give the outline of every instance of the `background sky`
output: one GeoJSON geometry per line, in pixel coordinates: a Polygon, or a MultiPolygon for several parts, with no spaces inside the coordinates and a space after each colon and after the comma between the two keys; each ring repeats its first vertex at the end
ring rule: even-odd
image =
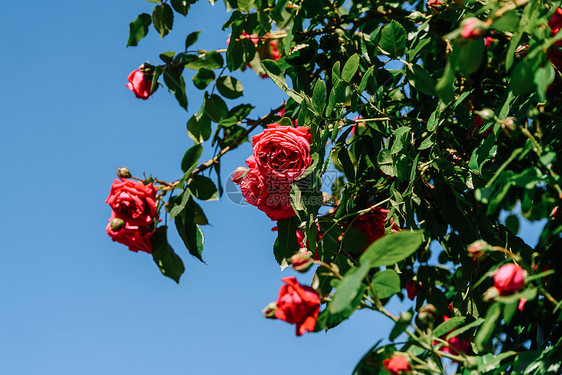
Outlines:
{"type": "MultiPolygon", "coordinates": [[[[220,2],[214,8],[202,0],[193,7],[187,19],[175,13],[174,31],[162,41],[153,28],[138,47],[126,48],[128,25],[141,12],[151,13],[154,4],[142,0],[48,1],[31,0],[3,2],[0,36],[2,83],[0,94],[0,157],[2,162],[4,214],[0,217],[0,299],[0,374],[139,374],[173,373],[186,374],[343,374],[350,373],[360,358],[379,338],[386,338],[391,328],[387,319],[372,312],[357,311],[350,320],[328,332],[295,337],[295,327],[284,322],[263,319],[260,309],[277,298],[281,277],[295,275],[291,270],[280,271],[272,253],[274,223],[254,207],[233,205],[225,196],[221,201],[201,203],[212,225],[203,228],[206,237],[204,257],[207,267],[190,256],[173,229],[170,241],[187,266],[179,285],[161,275],[149,254],[129,252],[125,246],[112,242],[104,231],[111,209],[104,203],[118,167],[125,164],[137,177],[144,172],[170,182],[180,177],[180,162],[185,150],[193,144],[185,132],[185,122],[200,106],[202,93],[188,81],[189,113],[184,112],[163,86],[147,101],[138,100],[125,86],[127,74],[146,60],[159,64],[158,54],[167,50],[182,50],[186,33],[202,29],[197,47],[209,50],[226,47],[227,34],[219,30],[228,16],[220,2]]],[[[244,101],[256,105],[254,117],[261,116],[284,101],[284,93],[269,80],[262,80],[251,71],[234,73],[245,85],[244,101]]],[[[223,179],[252,153],[247,143],[224,158],[223,179]]],[[[534,244],[538,227],[523,225],[523,237],[534,244]]],[[[393,313],[408,309],[409,304],[396,301],[389,306],[393,313]]],[[[310,283],[311,273],[297,276],[302,283],[310,283]]],[[[202,161],[212,156],[207,149],[202,161]]]]}

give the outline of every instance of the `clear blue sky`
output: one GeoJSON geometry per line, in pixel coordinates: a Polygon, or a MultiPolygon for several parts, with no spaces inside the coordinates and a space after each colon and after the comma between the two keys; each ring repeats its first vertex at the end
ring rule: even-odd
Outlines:
{"type": "MultiPolygon", "coordinates": [[[[202,29],[199,48],[224,48],[227,35],[218,31],[227,16],[221,3],[213,8],[203,0],[194,6],[187,20],[177,14],[173,33],[162,42],[153,28],[137,48],[125,48],[129,22],[142,12],[150,12],[154,4],[139,0],[53,1],[28,0],[3,3],[0,36],[2,83],[0,94],[0,121],[3,131],[0,140],[0,156],[2,161],[4,212],[0,219],[0,246],[3,254],[0,266],[0,374],[145,374],[168,373],[209,374],[347,374],[375,341],[388,336],[390,324],[377,314],[361,311],[329,333],[307,334],[297,339],[294,327],[282,322],[262,319],[260,310],[277,296],[281,277],[293,275],[290,269],[281,273],[272,255],[274,223],[253,207],[239,207],[226,200],[201,204],[213,226],[205,227],[207,267],[190,257],[175,234],[170,240],[188,268],[178,285],[161,275],[148,254],[133,253],[108,238],[104,231],[111,209],[104,203],[118,166],[125,165],[136,175],[153,173],[158,179],[173,180],[179,176],[179,164],[184,151],[192,144],[184,129],[188,117],[199,108],[201,93],[188,82],[189,114],[181,109],[163,87],[146,102],[137,99],[125,86],[127,74],[147,59],[157,64],[160,51],[181,50],[186,33],[202,29]]],[[[254,116],[261,115],[284,100],[283,93],[270,82],[249,71],[235,74],[245,85],[245,100],[258,105],[254,116]]],[[[251,151],[247,143],[224,161],[224,174],[242,163],[251,151]]],[[[389,307],[395,312],[404,308],[398,302],[389,307]]],[[[309,284],[312,273],[298,278],[309,284]]]]}

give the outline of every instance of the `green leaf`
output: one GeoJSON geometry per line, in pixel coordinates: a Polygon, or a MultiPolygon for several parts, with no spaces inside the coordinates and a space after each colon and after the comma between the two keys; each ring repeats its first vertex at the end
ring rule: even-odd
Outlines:
{"type": "Polygon", "coordinates": [[[369,81],[372,76],[375,66],[371,66],[365,73],[364,76],[363,76],[358,89],[359,92],[362,92],[367,88],[369,81]]]}
{"type": "Polygon", "coordinates": [[[454,317],[450,319],[446,321],[445,321],[435,328],[434,332],[433,333],[436,337],[440,337],[452,330],[463,324],[466,319],[465,317],[454,317]]]}
{"type": "Polygon", "coordinates": [[[178,216],[174,219],[177,231],[191,255],[195,256],[198,259],[203,262],[202,256],[204,240],[204,236],[199,226],[195,223],[196,211],[193,199],[191,197],[185,207],[178,216]]]}
{"type": "Polygon", "coordinates": [[[191,33],[186,37],[185,44],[185,48],[186,50],[191,46],[197,42],[199,34],[202,32],[200,31],[196,31],[191,33]]]}
{"type": "Polygon", "coordinates": [[[434,96],[435,94],[435,81],[423,68],[417,65],[410,65],[407,71],[407,77],[411,85],[418,91],[427,95],[434,96]]]}
{"type": "Polygon", "coordinates": [[[171,7],[166,3],[158,5],[154,8],[152,16],[154,26],[157,31],[162,39],[172,30],[173,24],[173,11],[171,7]]]}
{"type": "Polygon", "coordinates": [[[216,85],[220,94],[229,99],[235,99],[243,95],[243,86],[241,82],[235,78],[231,76],[222,76],[217,79],[216,85]]]}
{"type": "Polygon", "coordinates": [[[516,95],[526,94],[534,90],[535,86],[534,83],[534,79],[535,71],[530,63],[526,60],[522,60],[516,64],[511,75],[509,86],[510,90],[516,95]]]}
{"type": "Polygon", "coordinates": [[[352,302],[358,295],[362,288],[361,288],[363,280],[366,276],[371,268],[371,266],[368,260],[361,262],[361,266],[358,268],[353,268],[348,271],[334,293],[332,301],[330,301],[327,308],[330,314],[337,314],[347,312],[353,309],[352,302]]]}
{"type": "Polygon", "coordinates": [[[501,313],[501,309],[500,304],[494,303],[489,307],[485,318],[485,322],[481,326],[476,335],[474,342],[479,352],[487,351],[488,345],[491,339],[495,329],[497,321],[501,313]]]}
{"type": "Polygon", "coordinates": [[[467,41],[461,45],[454,48],[459,48],[459,52],[458,57],[456,61],[458,70],[465,76],[468,76],[473,73],[477,71],[481,65],[486,55],[486,50],[484,44],[483,38],[477,38],[475,39],[471,39],[467,41]]]}
{"type": "Polygon", "coordinates": [[[199,70],[192,78],[194,84],[197,88],[202,90],[206,88],[210,82],[212,82],[215,78],[215,74],[213,71],[206,68],[200,68],[199,70]]]}
{"type": "Polygon", "coordinates": [[[188,186],[192,193],[195,198],[202,200],[218,200],[218,191],[216,186],[213,181],[209,178],[204,176],[195,175],[191,180],[188,186]]]}
{"type": "Polygon", "coordinates": [[[157,229],[152,240],[152,247],[153,245],[152,256],[155,263],[156,263],[163,275],[172,279],[179,284],[180,277],[185,272],[185,267],[180,257],[174,252],[167,239],[167,226],[162,226],[157,229]]]}
{"type": "Polygon", "coordinates": [[[198,119],[196,115],[195,115],[190,118],[187,123],[187,133],[190,138],[196,143],[201,143],[209,139],[212,131],[210,118],[204,114],[198,119]]]}
{"type": "Polygon", "coordinates": [[[167,86],[174,94],[180,106],[187,110],[188,104],[186,93],[186,88],[185,81],[183,77],[181,68],[177,69],[167,69],[163,70],[164,81],[167,86]]]}
{"type": "Polygon", "coordinates": [[[480,326],[485,320],[483,318],[479,318],[474,321],[462,327],[455,330],[447,335],[446,338],[448,340],[461,334],[473,328],[480,326]]]}
{"type": "Polygon", "coordinates": [[[406,47],[407,37],[405,29],[403,28],[401,24],[394,20],[392,20],[389,25],[385,26],[382,30],[379,44],[379,48],[388,53],[391,57],[396,58],[402,56],[406,47]]]}
{"type": "Polygon", "coordinates": [[[190,7],[190,3],[186,0],[171,0],[170,2],[174,10],[179,13],[185,16],[188,14],[190,7]]]}
{"type": "Polygon", "coordinates": [[[186,189],[187,190],[184,190],[180,196],[181,196],[181,200],[179,204],[175,205],[170,211],[170,219],[172,219],[178,215],[185,207],[191,195],[190,191],[186,189]]]}
{"type": "Polygon", "coordinates": [[[327,96],[326,87],[323,81],[319,78],[316,83],[314,89],[313,94],[313,98],[312,100],[313,106],[321,116],[326,105],[326,98],[327,96]]]}
{"type": "Polygon", "coordinates": [[[358,54],[354,54],[348,59],[343,68],[341,76],[342,80],[349,83],[357,71],[358,67],[359,67],[360,57],[358,54]]]}
{"type": "Polygon", "coordinates": [[[513,9],[503,13],[501,17],[495,19],[490,28],[497,30],[501,32],[508,32],[513,33],[516,31],[519,24],[520,18],[519,12],[515,9],[513,9]]]}
{"type": "Polygon", "coordinates": [[[373,292],[379,299],[383,299],[388,298],[401,291],[400,284],[400,277],[394,270],[390,269],[386,269],[375,274],[372,280],[371,287],[373,292]]]}
{"type": "Polygon", "coordinates": [[[200,157],[203,150],[203,145],[197,144],[187,150],[184,155],[181,162],[181,170],[185,173],[194,169],[197,165],[200,157]]]}
{"type": "Polygon", "coordinates": [[[536,85],[540,101],[546,101],[546,92],[548,88],[554,80],[556,74],[552,64],[547,64],[543,67],[539,67],[536,71],[534,77],[534,82],[536,85]]]}
{"type": "Polygon", "coordinates": [[[254,0],[237,0],[238,8],[239,9],[243,11],[248,13],[254,5],[254,0]]]}
{"type": "Polygon", "coordinates": [[[173,59],[176,54],[176,52],[174,51],[166,51],[168,52],[161,53],[159,56],[160,58],[164,63],[169,64],[173,61],[173,59]]]}
{"type": "Polygon", "coordinates": [[[382,172],[390,176],[395,176],[393,165],[393,160],[391,155],[390,150],[386,149],[382,149],[377,156],[377,162],[382,172]]]}
{"type": "Polygon", "coordinates": [[[185,65],[186,68],[194,70],[198,70],[203,67],[211,70],[216,69],[222,68],[223,64],[224,64],[224,60],[220,53],[216,51],[207,51],[202,58],[198,58],[190,62],[185,65]]]}
{"type": "Polygon", "coordinates": [[[261,61],[262,66],[268,75],[275,84],[284,91],[294,100],[298,103],[301,103],[303,99],[301,95],[296,92],[288,87],[284,76],[276,61],[266,59],[261,61]]]}
{"type": "Polygon", "coordinates": [[[205,99],[204,107],[206,115],[214,122],[219,122],[223,118],[228,117],[228,108],[226,104],[223,99],[219,95],[214,94],[205,99]]]}
{"type": "Polygon", "coordinates": [[[296,235],[296,231],[298,227],[299,221],[296,217],[294,217],[277,221],[278,234],[273,247],[274,256],[276,260],[281,267],[282,270],[288,266],[287,259],[299,251],[299,247],[296,235]]]}
{"type": "Polygon", "coordinates": [[[415,252],[423,243],[423,230],[411,231],[404,230],[399,232],[389,234],[384,236],[373,243],[369,247],[362,255],[360,258],[361,263],[369,261],[372,267],[386,266],[393,265],[403,260],[415,252]]]}
{"type": "Polygon", "coordinates": [[[146,13],[142,13],[133,21],[129,25],[129,38],[127,43],[127,47],[132,46],[137,46],[139,41],[147,35],[152,19],[150,15],[146,13]]]}

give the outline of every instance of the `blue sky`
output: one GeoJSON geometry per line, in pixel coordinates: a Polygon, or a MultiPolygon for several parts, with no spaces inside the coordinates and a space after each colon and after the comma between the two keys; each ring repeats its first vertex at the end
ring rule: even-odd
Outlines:
{"type": "MultiPolygon", "coordinates": [[[[205,228],[207,267],[190,257],[175,234],[171,236],[172,245],[184,260],[187,269],[179,285],[161,275],[148,254],[133,253],[108,238],[104,231],[111,209],[104,203],[115,175],[115,168],[125,164],[135,175],[150,174],[167,181],[179,178],[181,156],[192,143],[184,130],[188,117],[199,108],[201,93],[188,82],[189,114],[179,107],[163,87],[147,102],[136,99],[125,86],[127,74],[146,60],[157,63],[160,51],[181,50],[186,33],[203,29],[198,46],[205,49],[224,48],[227,34],[218,31],[228,16],[219,3],[213,8],[204,0],[195,5],[187,19],[177,15],[173,33],[162,42],[153,28],[137,48],[125,48],[129,22],[142,12],[150,13],[154,4],[139,0],[61,1],[32,1],[3,3],[0,30],[2,81],[0,121],[3,129],[0,145],[3,177],[4,213],[0,219],[0,247],[4,253],[0,265],[0,374],[152,374],[159,373],[222,374],[349,373],[365,351],[380,338],[387,337],[391,327],[383,316],[361,311],[330,333],[307,334],[297,339],[293,325],[262,319],[260,310],[277,296],[281,277],[293,275],[290,269],[281,273],[272,255],[274,223],[253,207],[239,207],[226,200],[201,203],[212,225],[205,228]]],[[[245,100],[256,105],[255,118],[284,100],[283,93],[269,80],[262,80],[251,71],[234,74],[245,84],[245,100]]],[[[223,167],[225,177],[251,153],[248,143],[228,156],[223,167]]],[[[397,313],[405,307],[396,302],[389,307],[397,313]]],[[[308,284],[312,274],[297,277],[308,284]]],[[[536,230],[527,230],[526,236],[536,237],[536,230]]]]}

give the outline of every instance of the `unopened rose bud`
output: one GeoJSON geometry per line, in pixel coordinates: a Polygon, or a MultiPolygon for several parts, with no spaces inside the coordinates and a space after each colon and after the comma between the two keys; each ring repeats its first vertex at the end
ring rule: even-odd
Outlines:
{"type": "Polygon", "coordinates": [[[434,305],[430,304],[427,304],[420,309],[418,313],[418,320],[425,325],[429,325],[433,323],[436,317],[436,314],[437,310],[434,305]]]}
{"type": "Polygon", "coordinates": [[[115,232],[120,230],[125,226],[125,222],[121,219],[119,218],[115,218],[111,220],[110,225],[111,230],[115,232]]]}
{"type": "Polygon", "coordinates": [[[276,302],[272,302],[268,304],[262,311],[264,313],[264,317],[270,319],[276,319],[275,314],[277,310],[277,304],[276,302]]]}
{"type": "Polygon", "coordinates": [[[485,258],[486,256],[486,252],[491,250],[491,246],[486,242],[482,240],[478,240],[469,245],[467,249],[467,252],[470,257],[480,260],[485,258]]]}
{"type": "Polygon", "coordinates": [[[418,11],[413,11],[406,17],[415,22],[420,22],[425,20],[426,18],[426,16],[422,13],[418,11]]]}
{"type": "Polygon", "coordinates": [[[481,117],[483,121],[489,121],[494,119],[495,118],[495,114],[493,110],[488,108],[485,108],[481,110],[476,112],[481,117]]]}
{"type": "Polygon", "coordinates": [[[526,55],[528,51],[529,47],[528,45],[521,45],[517,47],[515,51],[515,55],[522,57],[526,55]]]}
{"type": "Polygon", "coordinates": [[[515,118],[511,117],[509,117],[502,121],[502,126],[507,129],[511,131],[515,130],[516,129],[516,125],[515,118]]]}
{"type": "Polygon", "coordinates": [[[419,283],[418,281],[413,279],[407,283],[405,288],[406,288],[408,298],[413,301],[417,295],[419,289],[422,285],[420,281],[419,283]]]}
{"type": "Polygon", "coordinates": [[[410,322],[413,316],[412,315],[409,311],[403,311],[402,313],[401,311],[399,318],[401,322],[410,322]]]}
{"type": "Polygon", "coordinates": [[[154,66],[148,63],[144,63],[140,65],[139,70],[140,71],[146,75],[149,75],[153,73],[154,71],[154,66]]]}
{"type": "Polygon", "coordinates": [[[123,178],[129,178],[132,176],[128,168],[124,167],[121,167],[117,169],[117,173],[118,177],[123,178]]]}
{"type": "Polygon", "coordinates": [[[292,268],[299,272],[303,273],[307,271],[311,268],[314,263],[313,256],[312,252],[306,249],[307,248],[302,248],[299,252],[291,257],[290,262],[292,268]]]}
{"type": "Polygon", "coordinates": [[[244,167],[238,167],[232,174],[231,181],[237,184],[240,184],[249,171],[249,169],[244,167]]]}

